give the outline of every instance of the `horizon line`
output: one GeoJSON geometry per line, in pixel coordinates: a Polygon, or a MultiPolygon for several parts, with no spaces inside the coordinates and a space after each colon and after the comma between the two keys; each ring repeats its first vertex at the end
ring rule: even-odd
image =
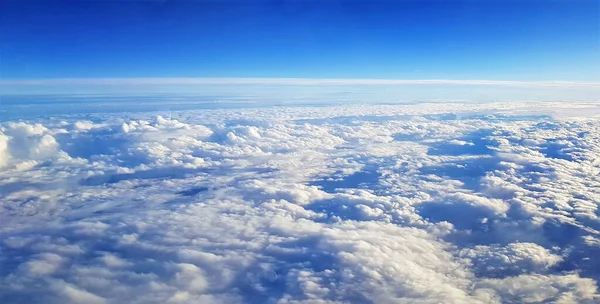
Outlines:
{"type": "Polygon", "coordinates": [[[333,86],[356,85],[462,85],[495,86],[540,87],[600,87],[600,82],[585,82],[552,80],[554,81],[523,81],[468,79],[363,79],[341,78],[193,78],[188,78],[58,78],[36,79],[0,79],[0,87],[13,86],[46,86],[50,85],[63,86],[77,85],[118,86],[124,85],[128,86],[147,85],[207,85],[211,84],[220,85],[308,85],[333,86]]]}

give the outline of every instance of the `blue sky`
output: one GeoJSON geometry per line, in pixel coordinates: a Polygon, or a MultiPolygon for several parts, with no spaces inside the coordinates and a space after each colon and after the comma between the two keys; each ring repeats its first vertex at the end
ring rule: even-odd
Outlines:
{"type": "Polygon", "coordinates": [[[2,3],[3,35],[2,78],[173,77],[297,77],[320,78],[390,78],[413,79],[432,78],[461,79],[548,80],[599,80],[599,18],[598,1],[289,1],[10,1],[2,3]]]}
{"type": "Polygon", "coordinates": [[[436,79],[473,79],[535,81],[559,80],[578,81],[600,81],[600,19],[599,1],[491,1],[250,1],[22,1],[6,0],[0,4],[2,28],[0,35],[2,47],[1,78],[5,80],[105,78],[169,78],[173,77],[212,78],[283,78],[436,79]]]}

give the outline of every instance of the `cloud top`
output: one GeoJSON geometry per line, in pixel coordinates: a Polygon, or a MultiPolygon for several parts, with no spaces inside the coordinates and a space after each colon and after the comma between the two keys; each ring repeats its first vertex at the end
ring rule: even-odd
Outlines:
{"type": "Polygon", "coordinates": [[[600,240],[600,181],[598,169],[600,150],[600,116],[582,116],[599,108],[593,104],[537,104],[536,110],[524,103],[458,104],[359,105],[177,111],[166,117],[151,113],[78,114],[0,123],[0,303],[493,303],[598,303],[600,240]],[[568,117],[556,117],[552,113],[579,110],[568,117]]]}

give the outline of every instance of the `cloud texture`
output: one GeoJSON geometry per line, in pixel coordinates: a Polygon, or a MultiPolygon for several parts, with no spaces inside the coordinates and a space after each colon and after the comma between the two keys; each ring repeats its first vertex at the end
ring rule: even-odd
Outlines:
{"type": "Polygon", "coordinates": [[[152,113],[78,115],[0,123],[0,303],[598,303],[600,275],[600,118],[596,104],[479,104],[368,105],[181,111],[168,118],[152,113]]]}

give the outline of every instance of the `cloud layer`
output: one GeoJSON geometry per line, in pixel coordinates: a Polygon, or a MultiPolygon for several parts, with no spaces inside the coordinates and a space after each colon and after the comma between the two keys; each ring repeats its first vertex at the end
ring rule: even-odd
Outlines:
{"type": "Polygon", "coordinates": [[[54,86],[59,85],[173,85],[204,85],[209,84],[216,85],[223,84],[246,85],[312,85],[335,86],[368,85],[468,85],[532,87],[579,87],[600,88],[600,82],[554,81],[522,81],[488,80],[469,79],[465,80],[443,79],[341,79],[297,78],[91,78],[87,79],[77,78],[64,78],[60,79],[39,79],[17,80],[0,80],[0,87],[7,86],[23,85],[27,86],[50,85],[54,86]]]}
{"type": "Polygon", "coordinates": [[[175,112],[170,119],[151,113],[77,115],[0,123],[0,303],[598,303],[600,274],[600,168],[600,116],[589,116],[599,110],[593,104],[437,104],[382,106],[281,107],[261,109],[230,109],[175,112]]]}

